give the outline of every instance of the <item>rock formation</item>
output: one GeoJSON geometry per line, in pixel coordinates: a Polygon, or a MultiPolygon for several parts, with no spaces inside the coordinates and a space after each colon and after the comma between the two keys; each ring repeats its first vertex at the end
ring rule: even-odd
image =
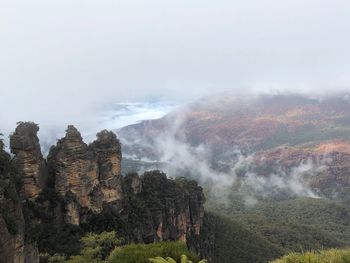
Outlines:
{"type": "Polygon", "coordinates": [[[45,161],[42,155],[38,137],[37,134],[39,128],[37,124],[29,122],[20,122],[17,127],[14,133],[10,137],[10,144],[11,152],[15,155],[15,159],[16,165],[19,171],[22,175],[23,185],[23,192],[24,198],[27,198],[33,200],[38,196],[41,189],[45,186],[47,174],[45,161]]]}
{"type": "Polygon", "coordinates": [[[80,219],[81,209],[88,209],[95,213],[100,213],[105,205],[115,205],[121,200],[123,195],[122,188],[121,163],[121,146],[115,134],[105,130],[97,134],[97,140],[93,142],[90,146],[84,143],[80,134],[76,128],[69,125],[65,137],[59,140],[56,146],[51,148],[48,158],[49,163],[53,170],[55,181],[55,190],[61,197],[65,199],[66,217],[66,222],[79,225],[80,219]]]}
{"type": "Polygon", "coordinates": [[[93,153],[83,141],[81,135],[75,127],[69,124],[65,137],[59,140],[56,146],[51,147],[48,157],[48,164],[52,167],[55,180],[55,189],[58,195],[65,199],[66,217],[67,222],[78,225],[80,223],[79,212],[80,207],[91,209],[95,212],[99,212],[102,210],[98,207],[94,206],[91,199],[91,195],[98,184],[98,168],[97,161],[93,153]]]}
{"type": "Polygon", "coordinates": [[[204,209],[203,205],[205,200],[202,189],[195,181],[188,181],[181,178],[173,179],[168,179],[165,174],[159,171],[150,171],[140,177],[135,174],[125,176],[125,187],[127,191],[128,198],[132,200],[133,204],[141,204],[135,215],[135,207],[127,208],[125,212],[128,214],[128,221],[133,222],[139,217],[142,217],[143,225],[134,227],[134,235],[133,242],[151,242],[167,240],[180,240],[186,242],[189,236],[198,236],[200,231],[204,214],[204,209]]]}
{"type": "MultiPolygon", "coordinates": [[[[147,243],[160,241],[177,240],[189,242],[195,247],[192,240],[198,240],[204,214],[204,197],[202,189],[196,182],[178,178],[169,180],[164,173],[157,171],[147,172],[141,176],[135,174],[121,175],[121,164],[122,156],[120,142],[113,132],[103,130],[97,134],[97,139],[89,145],[83,142],[81,135],[74,126],[68,126],[65,136],[59,140],[56,145],[51,147],[46,163],[41,153],[37,134],[39,127],[33,123],[20,123],[11,137],[11,152],[15,154],[14,161],[24,185],[18,184],[15,193],[24,192],[20,195],[7,196],[9,187],[3,187],[0,175],[0,263],[27,263],[38,262],[38,252],[48,252],[67,253],[66,241],[72,246],[79,248],[78,238],[85,232],[117,229],[120,236],[127,243],[147,243]],[[57,244],[64,244],[62,251],[57,244]]],[[[16,184],[13,175],[12,189],[16,184]]],[[[72,248],[70,254],[76,253],[72,248]]],[[[5,182],[9,182],[6,176],[5,182]]]]}
{"type": "Polygon", "coordinates": [[[8,209],[13,210],[8,214],[0,214],[0,263],[17,263],[24,262],[25,255],[24,250],[25,250],[24,235],[24,220],[21,207],[19,203],[13,202],[8,202],[8,209]],[[13,225],[16,225],[15,229],[12,229],[13,225]],[[5,222],[5,218],[7,219],[5,222]]]}
{"type": "Polygon", "coordinates": [[[97,158],[98,168],[99,173],[98,174],[99,187],[97,189],[93,198],[95,203],[97,207],[101,207],[106,204],[115,204],[123,198],[122,180],[121,169],[121,158],[122,160],[121,146],[119,141],[114,133],[106,130],[103,130],[97,134],[97,140],[93,142],[90,146],[94,152],[97,158]]]}
{"type": "Polygon", "coordinates": [[[31,242],[25,238],[25,230],[26,224],[23,209],[23,202],[22,197],[29,198],[34,198],[38,193],[40,186],[38,182],[38,170],[30,169],[29,165],[31,160],[36,168],[40,163],[40,150],[34,147],[38,141],[32,140],[30,135],[36,135],[35,125],[31,124],[27,126],[33,134],[28,133],[22,130],[24,124],[20,124],[20,128],[16,130],[15,137],[11,138],[12,145],[15,145],[16,153],[19,153],[20,158],[15,159],[21,174],[17,174],[16,168],[9,155],[3,149],[3,144],[0,142],[0,263],[35,263],[39,262],[39,256],[36,244],[31,242]],[[24,192],[25,196],[20,197],[21,188],[25,190],[24,192]],[[21,187],[20,177],[23,177],[24,185],[21,187]],[[23,147],[19,147],[19,142],[23,142],[23,147]],[[33,184],[37,187],[29,187],[29,184],[33,184]]]}

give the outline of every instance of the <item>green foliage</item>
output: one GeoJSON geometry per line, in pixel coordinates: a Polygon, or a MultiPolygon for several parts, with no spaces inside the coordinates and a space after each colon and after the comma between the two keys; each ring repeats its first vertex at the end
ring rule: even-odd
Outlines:
{"type": "Polygon", "coordinates": [[[295,251],[337,247],[350,246],[350,231],[349,227],[350,217],[350,209],[347,205],[324,199],[302,198],[280,202],[274,202],[272,201],[259,204],[255,207],[236,216],[237,220],[243,222],[250,228],[255,231],[259,232],[274,243],[289,251],[295,251]]]}
{"type": "MultiPolygon", "coordinates": [[[[155,257],[157,258],[153,258],[149,259],[150,262],[155,263],[176,263],[176,262],[173,258],[169,257],[165,258],[161,257],[155,257]]],[[[180,259],[180,263],[194,263],[191,260],[190,261],[186,255],[181,255],[180,259]]],[[[207,263],[207,260],[202,260],[197,263],[207,263]]]]}
{"type": "Polygon", "coordinates": [[[324,248],[345,247],[350,247],[350,206],[342,203],[325,199],[305,198],[299,198],[279,201],[273,200],[259,200],[259,203],[250,207],[245,205],[243,201],[231,195],[230,201],[224,206],[214,206],[215,202],[210,200],[208,206],[209,209],[228,216],[234,219],[241,224],[252,231],[258,233],[271,242],[279,247],[286,252],[291,251],[315,250],[324,248]]]}
{"type": "Polygon", "coordinates": [[[8,231],[12,234],[16,234],[18,230],[19,218],[13,213],[14,209],[20,201],[18,193],[22,185],[21,178],[15,166],[13,161],[8,153],[4,149],[4,144],[0,138],[0,215],[4,220],[6,224],[8,231]]]}
{"type": "Polygon", "coordinates": [[[55,254],[51,256],[47,253],[41,253],[39,256],[39,262],[42,263],[65,263],[66,257],[65,255],[61,254],[55,254]]]}
{"type": "Polygon", "coordinates": [[[302,253],[291,253],[286,256],[285,256],[280,259],[274,261],[271,263],[350,263],[350,250],[345,250],[329,249],[331,250],[317,251],[302,253]]]}
{"type": "Polygon", "coordinates": [[[64,255],[56,254],[53,255],[53,256],[48,259],[48,263],[64,263],[66,258],[64,255]]]}
{"type": "MultiPolygon", "coordinates": [[[[258,234],[250,231],[245,228],[240,224],[227,218],[213,214],[207,214],[204,220],[204,225],[213,224],[215,236],[214,243],[214,257],[212,261],[214,263],[232,263],[230,262],[248,263],[255,262],[253,263],[266,262],[283,254],[283,250],[268,241],[258,234]]],[[[204,235],[203,231],[200,235],[204,235]]]]}
{"type": "Polygon", "coordinates": [[[189,252],[185,244],[180,242],[159,242],[161,243],[147,244],[134,244],[128,245],[121,247],[116,248],[111,254],[109,261],[112,263],[150,263],[149,258],[161,257],[165,258],[169,257],[174,259],[176,261],[180,261],[182,255],[186,255],[191,261],[196,262],[200,259],[193,253],[189,252]]]}
{"type": "Polygon", "coordinates": [[[26,221],[31,223],[26,225],[26,239],[37,243],[40,252],[52,254],[59,253],[57,254],[75,255],[79,253],[81,247],[79,241],[81,237],[84,233],[78,226],[67,224],[59,224],[55,223],[54,219],[47,214],[40,218],[34,217],[38,214],[34,215],[30,214],[34,208],[28,208],[25,213],[26,221]],[[50,218],[45,218],[47,216],[50,218]]]}
{"type": "Polygon", "coordinates": [[[1,138],[3,135],[4,134],[0,133],[0,150],[1,152],[4,148],[4,143],[2,138],[1,138]]]}
{"type": "Polygon", "coordinates": [[[116,236],[115,230],[110,232],[104,232],[97,234],[90,233],[83,237],[81,239],[82,248],[79,255],[70,257],[67,263],[96,263],[103,262],[108,257],[110,253],[116,246],[121,242],[116,236]]]}

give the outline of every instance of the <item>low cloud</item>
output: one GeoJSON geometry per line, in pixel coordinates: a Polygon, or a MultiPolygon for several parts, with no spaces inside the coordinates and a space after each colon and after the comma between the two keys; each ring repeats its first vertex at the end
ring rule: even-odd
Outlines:
{"type": "Polygon", "coordinates": [[[311,178],[318,175],[325,167],[321,164],[315,163],[310,160],[304,160],[300,163],[287,169],[278,166],[275,170],[267,174],[259,174],[256,162],[257,160],[254,154],[250,155],[243,155],[238,147],[234,147],[221,155],[219,160],[213,150],[209,145],[201,144],[197,146],[193,146],[186,142],[185,133],[181,130],[182,124],[186,120],[178,118],[170,129],[158,136],[151,145],[144,145],[139,141],[139,146],[152,148],[158,155],[157,159],[162,165],[156,164],[147,170],[157,168],[164,170],[170,176],[183,176],[195,179],[204,186],[208,194],[224,204],[228,202],[232,195],[238,194],[243,197],[244,201],[247,206],[254,206],[260,199],[269,198],[303,197],[320,198],[319,194],[312,188],[309,183],[311,178]]]}

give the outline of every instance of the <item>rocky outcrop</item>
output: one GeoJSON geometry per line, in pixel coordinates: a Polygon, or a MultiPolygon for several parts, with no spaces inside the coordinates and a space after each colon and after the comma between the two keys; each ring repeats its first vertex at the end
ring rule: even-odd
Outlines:
{"type": "Polygon", "coordinates": [[[37,134],[39,128],[37,124],[29,122],[20,122],[17,127],[14,133],[10,137],[10,145],[11,151],[15,156],[15,160],[17,168],[22,175],[23,185],[23,190],[22,190],[24,198],[34,200],[39,194],[41,190],[45,187],[47,175],[47,169],[45,161],[42,155],[38,137],[37,134]]]}
{"type": "Polygon", "coordinates": [[[130,173],[126,175],[124,179],[126,190],[130,193],[134,194],[138,194],[141,192],[142,188],[142,181],[140,177],[139,177],[137,173],[130,173]]]}
{"type": "Polygon", "coordinates": [[[138,204],[140,207],[126,207],[128,221],[133,222],[142,218],[142,225],[134,225],[133,242],[144,242],[148,243],[157,241],[170,240],[178,240],[186,242],[188,237],[199,236],[204,214],[204,209],[203,205],[205,201],[202,188],[194,181],[188,181],[182,178],[172,179],[168,179],[165,174],[159,171],[146,172],[146,173],[139,178],[136,174],[125,176],[125,186],[129,200],[132,200],[134,205],[138,204]]]}
{"type": "MultiPolygon", "coordinates": [[[[39,262],[38,250],[36,244],[31,242],[25,238],[25,230],[27,223],[25,220],[23,210],[23,200],[19,193],[21,190],[20,177],[14,164],[11,160],[9,155],[3,150],[3,146],[0,142],[0,263],[35,263],[39,262]]],[[[24,133],[19,133],[23,135],[14,143],[17,143],[23,139],[24,145],[21,151],[33,152],[31,137],[24,133]]],[[[33,188],[28,188],[28,183],[32,184],[34,179],[29,177],[21,169],[23,178],[25,183],[23,187],[26,190],[33,188]]],[[[17,168],[23,169],[23,165],[28,168],[28,164],[27,160],[18,161],[16,158],[16,164],[20,164],[17,168]]],[[[20,152],[20,156],[30,156],[30,154],[25,155],[20,152]]],[[[33,193],[32,191],[30,192],[25,192],[27,198],[29,197],[28,193],[33,193]]],[[[36,172],[30,175],[37,176],[36,172]]],[[[16,149],[18,149],[18,145],[16,145],[16,149]]],[[[30,197],[34,197],[34,195],[30,195],[30,197]]],[[[26,168],[24,171],[29,171],[26,168]]],[[[38,159],[31,159],[36,161],[38,159]]],[[[18,133],[16,136],[20,136],[18,133]]]]}
{"type": "Polygon", "coordinates": [[[11,203],[10,204],[11,207],[7,207],[13,210],[8,214],[0,214],[0,263],[19,263],[24,262],[25,256],[24,228],[24,221],[23,217],[22,210],[19,204],[11,203]]]}
{"type": "Polygon", "coordinates": [[[96,204],[96,206],[101,207],[106,204],[115,204],[123,199],[123,194],[122,183],[121,166],[121,162],[122,158],[121,147],[120,143],[115,134],[111,131],[103,130],[97,134],[97,140],[92,143],[90,147],[94,152],[97,158],[98,168],[98,177],[99,185],[93,200],[96,204]]]}
{"type": "Polygon", "coordinates": [[[100,213],[105,205],[112,205],[117,211],[123,196],[121,169],[121,147],[115,133],[104,130],[97,134],[97,140],[90,145],[84,143],[80,134],[74,126],[68,126],[65,137],[59,140],[56,146],[52,147],[48,157],[48,161],[53,170],[55,181],[55,191],[65,200],[66,216],[66,222],[79,225],[82,209],[89,210],[95,213],[100,213]]]}
{"type": "Polygon", "coordinates": [[[96,207],[92,201],[91,196],[98,183],[98,168],[97,161],[93,153],[83,141],[81,135],[75,127],[70,125],[67,129],[65,137],[59,140],[56,146],[51,147],[48,157],[48,162],[53,170],[55,181],[55,192],[65,200],[65,207],[66,211],[65,216],[65,220],[69,223],[79,225],[80,221],[80,208],[87,208],[97,212],[101,211],[100,207],[96,207]]]}
{"type": "MultiPolygon", "coordinates": [[[[46,162],[41,153],[37,135],[38,127],[35,123],[20,123],[15,132],[11,137],[11,149],[15,156],[15,163],[19,170],[19,175],[25,184],[18,184],[14,192],[23,191],[23,196],[8,197],[10,187],[1,188],[4,183],[0,182],[0,263],[15,263],[38,262],[38,247],[40,252],[75,254],[79,248],[78,238],[86,232],[103,231],[117,229],[120,236],[127,243],[150,243],[160,241],[181,240],[195,246],[201,230],[204,213],[203,205],[205,200],[202,189],[195,181],[188,181],[182,178],[170,179],[160,171],[147,172],[141,176],[135,173],[122,176],[121,171],[122,156],[120,143],[115,134],[105,130],[98,133],[96,140],[89,145],[83,142],[82,136],[74,126],[68,126],[65,136],[59,140],[56,145],[51,148],[46,162]],[[6,261],[2,262],[3,257],[6,261]]],[[[17,178],[12,176],[12,189],[17,178]]]]}

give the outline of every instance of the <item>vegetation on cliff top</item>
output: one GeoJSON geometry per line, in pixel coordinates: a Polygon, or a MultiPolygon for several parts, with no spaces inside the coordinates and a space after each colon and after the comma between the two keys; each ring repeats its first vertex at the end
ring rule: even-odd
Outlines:
{"type": "MultiPolygon", "coordinates": [[[[214,257],[212,258],[212,262],[217,263],[229,263],[234,262],[245,263],[249,263],[253,262],[258,263],[266,262],[284,254],[283,250],[270,242],[263,237],[261,235],[248,230],[239,223],[233,221],[226,217],[220,216],[210,213],[208,213],[203,220],[205,220],[204,225],[212,225],[211,231],[215,232],[214,241],[214,257]]],[[[201,237],[205,237],[206,233],[204,233],[207,229],[202,229],[201,237]]]]}
{"type": "Polygon", "coordinates": [[[181,256],[185,254],[192,262],[198,262],[199,260],[198,256],[192,252],[188,251],[186,244],[179,242],[159,242],[161,243],[147,244],[136,244],[128,245],[123,247],[117,248],[111,253],[109,260],[112,263],[150,263],[149,259],[154,258],[159,256],[164,258],[169,257],[173,258],[175,261],[180,262],[181,256]]]}
{"type": "Polygon", "coordinates": [[[252,231],[261,235],[287,253],[293,251],[314,250],[328,248],[341,248],[350,246],[350,231],[349,227],[350,213],[350,207],[343,203],[326,199],[304,198],[297,198],[290,200],[279,201],[273,200],[263,200],[254,206],[245,206],[244,201],[237,198],[230,198],[230,201],[224,206],[218,206],[209,199],[207,209],[223,214],[233,219],[252,231]]]}
{"type": "Polygon", "coordinates": [[[67,256],[63,254],[57,254],[50,256],[47,254],[42,254],[40,262],[43,263],[117,263],[150,263],[150,258],[162,257],[167,258],[172,258],[176,261],[180,261],[184,256],[193,262],[198,262],[198,256],[194,253],[189,251],[185,243],[179,242],[162,242],[150,244],[141,244],[121,245],[121,240],[117,237],[115,231],[103,232],[100,234],[96,234],[90,233],[81,238],[81,249],[79,255],[70,256],[67,260],[67,256]]]}
{"type": "MultiPolygon", "coordinates": [[[[157,258],[152,258],[148,260],[152,263],[176,263],[176,262],[173,258],[169,257],[165,258],[161,257],[155,257],[157,258]]],[[[186,255],[181,255],[180,259],[180,263],[194,263],[191,260],[190,261],[186,255]]],[[[207,260],[202,260],[197,263],[207,263],[207,260]]]]}
{"type": "Polygon", "coordinates": [[[349,263],[350,261],[350,250],[348,249],[339,250],[335,249],[329,249],[331,250],[316,251],[301,253],[291,253],[279,259],[272,262],[270,263],[349,263]]]}

